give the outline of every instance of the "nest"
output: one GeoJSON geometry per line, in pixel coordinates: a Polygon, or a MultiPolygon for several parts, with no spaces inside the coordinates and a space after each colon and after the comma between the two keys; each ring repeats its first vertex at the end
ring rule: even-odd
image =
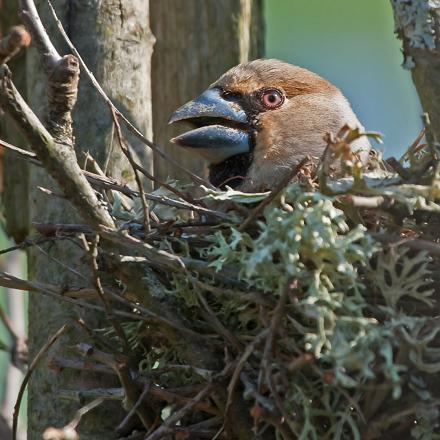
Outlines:
{"type": "MultiPolygon", "coordinates": [[[[128,413],[117,429],[120,438],[172,439],[292,438],[372,439],[411,433],[413,438],[424,439],[438,434],[438,395],[431,385],[440,368],[437,334],[440,328],[435,313],[439,288],[433,268],[440,251],[435,226],[440,212],[439,199],[438,163],[431,148],[414,144],[400,161],[383,162],[377,155],[364,164],[348,147],[351,141],[365,134],[345,129],[330,142],[318,165],[304,159],[271,193],[247,194],[228,188],[224,191],[204,188],[204,195],[194,200],[194,185],[179,186],[174,181],[146,196],[157,201],[150,205],[152,221],[146,231],[140,194],[131,194],[131,203],[122,203],[114,189],[109,210],[117,222],[121,237],[125,236],[126,254],[119,257],[118,289],[100,288],[110,326],[89,332],[92,342],[78,344],[75,351],[79,357],[52,360],[54,367],[104,371],[119,378],[120,388],[81,391],[81,399],[93,407],[110,396],[121,400],[128,413]],[[331,178],[331,168],[336,163],[342,178],[331,178]]],[[[103,271],[112,272],[107,249],[100,247],[90,231],[82,230],[96,267],[95,280],[99,280],[103,271]]],[[[57,234],[79,233],[58,224],[57,234]]],[[[61,395],[65,398],[79,397],[73,389],[61,395]]]]}

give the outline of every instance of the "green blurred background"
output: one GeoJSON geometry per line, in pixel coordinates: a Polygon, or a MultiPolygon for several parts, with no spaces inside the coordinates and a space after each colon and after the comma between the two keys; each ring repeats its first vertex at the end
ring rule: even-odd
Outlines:
{"type": "Polygon", "coordinates": [[[420,104],[409,71],[405,71],[401,66],[402,61],[401,46],[394,34],[393,17],[389,1],[377,0],[265,0],[267,37],[266,44],[266,56],[278,58],[307,68],[327,78],[340,88],[351,102],[354,109],[366,129],[382,132],[384,143],[380,148],[385,151],[385,156],[398,155],[415,139],[421,129],[420,104]]]}

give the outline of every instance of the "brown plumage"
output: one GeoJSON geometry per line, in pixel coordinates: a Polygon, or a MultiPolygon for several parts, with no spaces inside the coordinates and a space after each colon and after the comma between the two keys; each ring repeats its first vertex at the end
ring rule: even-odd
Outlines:
{"type": "MultiPolygon", "coordinates": [[[[320,156],[326,145],[323,137],[328,133],[337,133],[345,125],[362,128],[349,103],[336,86],[321,77],[305,69],[277,60],[254,60],[237,66],[224,74],[199,97],[183,106],[172,115],[170,122],[185,121],[197,128],[172,140],[177,144],[195,151],[207,157],[210,163],[210,179],[217,187],[227,180],[227,185],[246,191],[260,191],[272,188],[283,175],[286,168],[290,168],[306,155],[320,156]]],[[[352,144],[353,149],[370,149],[370,144],[364,136],[352,144]]]]}

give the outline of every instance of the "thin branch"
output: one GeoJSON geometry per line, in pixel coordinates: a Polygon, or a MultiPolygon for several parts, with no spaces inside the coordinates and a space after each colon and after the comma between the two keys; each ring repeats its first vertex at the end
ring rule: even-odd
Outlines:
{"type": "Polygon", "coordinates": [[[431,254],[440,255],[440,244],[426,240],[416,237],[406,237],[397,235],[381,233],[370,233],[371,236],[376,240],[384,244],[391,246],[400,246],[402,245],[410,248],[416,250],[429,252],[431,254]]]}
{"type": "Polygon", "coordinates": [[[150,148],[162,158],[172,164],[173,166],[189,175],[194,182],[208,187],[212,189],[215,189],[211,183],[191,172],[169,156],[159,147],[153,142],[147,139],[128,119],[113,103],[107,95],[86,64],[66,33],[63,26],[56,13],[50,0],[46,0],[51,10],[52,14],[60,32],[71,51],[79,60],[86,74],[98,92],[104,100],[113,110],[118,117],[120,117],[127,127],[139,140],[150,148]]]}
{"type": "Polygon", "coordinates": [[[97,261],[98,253],[99,236],[95,234],[90,247],[84,235],[81,235],[80,238],[84,248],[88,254],[93,277],[92,281],[105,310],[106,316],[112,325],[124,348],[125,353],[129,353],[129,343],[121,324],[114,314],[110,303],[107,299],[103,289],[99,275],[99,269],[97,261]]]}
{"type": "Polygon", "coordinates": [[[257,207],[253,209],[248,217],[239,227],[239,231],[243,231],[263,212],[264,208],[272,202],[278,195],[291,181],[311,159],[307,156],[302,159],[292,170],[288,171],[280,182],[273,188],[269,194],[257,207]]]}
{"type": "Polygon", "coordinates": [[[40,291],[49,291],[54,294],[60,296],[69,297],[73,299],[77,298],[88,299],[93,299],[97,298],[97,294],[96,290],[88,288],[66,288],[68,287],[41,283],[37,281],[30,281],[21,279],[3,271],[0,271],[0,286],[12,289],[23,291],[37,292],[40,291]]]}
{"type": "MultiPolygon", "coordinates": [[[[194,211],[206,215],[210,215],[224,220],[228,220],[229,216],[223,212],[217,211],[186,201],[172,199],[166,196],[161,196],[153,194],[145,194],[146,199],[165,205],[174,207],[178,209],[182,209],[194,211]]],[[[114,179],[89,172],[90,171],[82,170],[83,174],[93,187],[109,189],[118,191],[130,197],[139,197],[139,193],[129,188],[129,187],[118,184],[114,179]]],[[[35,165],[42,166],[41,162],[36,159],[36,154],[19,148],[0,139],[0,146],[5,148],[12,152],[22,159],[26,160],[35,165]]],[[[180,192],[177,191],[178,195],[182,196],[180,192]]],[[[144,172],[138,168],[141,173],[144,172]]],[[[134,165],[138,167],[138,163],[134,165]]],[[[167,189],[170,189],[168,184],[167,189]]]]}
{"type": "Polygon", "coordinates": [[[234,334],[223,325],[223,324],[212,310],[207,301],[200,290],[197,288],[195,283],[193,283],[193,276],[188,273],[189,280],[191,281],[195,289],[196,294],[201,304],[206,312],[204,318],[208,325],[209,325],[219,333],[230,344],[238,351],[241,351],[243,347],[241,343],[234,334]]]}
{"type": "Polygon", "coordinates": [[[149,392],[151,387],[151,382],[147,381],[144,386],[143,390],[136,402],[131,408],[124,418],[115,429],[115,431],[119,436],[127,432],[127,428],[138,411],[141,405],[144,405],[149,392]]]}
{"type": "Polygon", "coordinates": [[[17,433],[18,419],[21,401],[28,382],[33,372],[41,359],[47,352],[54,343],[64,334],[67,329],[67,325],[65,324],[53,335],[50,338],[45,344],[39,351],[35,357],[30,365],[28,370],[25,375],[17,397],[16,403],[14,407],[13,422],[13,435],[12,440],[16,440],[17,433]]]}
{"type": "MultiPolygon", "coordinates": [[[[224,412],[228,417],[229,410],[233,403],[235,390],[240,378],[240,375],[245,366],[246,363],[250,356],[254,353],[256,348],[269,333],[269,329],[265,328],[261,332],[257,334],[253,340],[245,349],[238,359],[230,381],[227,388],[227,399],[225,408],[224,412]]],[[[221,429],[222,431],[226,425],[226,419],[221,429]]]]}
{"type": "Polygon", "coordinates": [[[93,364],[89,362],[82,361],[75,359],[68,359],[57,356],[50,358],[49,367],[57,371],[60,371],[67,368],[69,369],[95,372],[101,374],[105,374],[116,375],[114,370],[104,365],[98,364],[93,364]]]}
{"type": "Polygon", "coordinates": [[[73,150],[68,146],[56,143],[52,137],[23,99],[13,84],[9,75],[9,71],[3,66],[0,70],[0,105],[12,118],[23,133],[48,172],[57,182],[63,190],[64,194],[79,211],[85,220],[93,227],[98,227],[102,224],[108,227],[114,227],[114,222],[106,209],[99,201],[95,193],[85,178],[78,164],[73,150]]]}
{"type": "Polygon", "coordinates": [[[116,114],[113,107],[110,105],[110,110],[116,131],[118,141],[120,148],[128,160],[133,170],[138,188],[142,206],[143,210],[143,217],[144,229],[146,234],[151,231],[150,222],[150,210],[146,200],[142,183],[140,178],[138,169],[135,166],[135,162],[129,146],[124,145],[124,141],[120,125],[116,114]]]}
{"type": "MultiPolygon", "coordinates": [[[[59,396],[63,399],[80,402],[88,398],[102,398],[106,400],[123,400],[125,396],[124,388],[120,387],[118,388],[96,388],[80,390],[60,390],[59,396]]],[[[152,385],[148,393],[154,399],[172,404],[185,404],[191,402],[192,398],[185,397],[156,385],[152,385]]],[[[195,403],[194,408],[204,413],[216,416],[221,416],[220,411],[208,401],[201,401],[195,403]]]]}
{"type": "Polygon", "coordinates": [[[61,60],[61,57],[52,43],[41,21],[33,0],[21,0],[20,5],[21,11],[20,15],[23,21],[26,25],[32,36],[33,42],[37,46],[38,52],[42,56],[44,65],[46,66],[50,65],[52,66],[61,60]]]}
{"type": "Polygon", "coordinates": [[[18,334],[14,329],[11,321],[9,317],[6,313],[2,306],[0,304],[0,319],[3,324],[10,335],[11,339],[15,342],[14,343],[19,340],[20,338],[18,334]]]}
{"type": "MultiPolygon", "coordinates": [[[[84,307],[104,312],[104,308],[99,306],[82,301],[79,299],[95,299],[99,296],[95,289],[86,288],[78,289],[67,289],[61,286],[56,286],[33,281],[29,281],[20,279],[0,270],[0,286],[24,291],[39,292],[80,307],[84,307]]],[[[154,321],[199,340],[204,337],[190,329],[185,327],[181,324],[132,302],[123,298],[119,295],[110,292],[111,296],[122,303],[137,309],[140,313],[133,313],[120,310],[114,310],[115,315],[136,320],[140,320],[150,322],[154,321]]]]}
{"type": "Polygon", "coordinates": [[[73,419],[67,425],[60,429],[54,427],[50,427],[45,430],[43,434],[43,440],[79,440],[79,436],[76,430],[77,427],[80,422],[82,417],[89,412],[104,402],[104,398],[98,398],[80,408],[76,413],[73,419]]]}
{"type": "Polygon", "coordinates": [[[184,405],[181,409],[177,411],[165,420],[160,427],[151,434],[145,437],[145,440],[159,440],[163,438],[163,436],[170,432],[168,430],[171,426],[176,424],[210,393],[214,387],[214,383],[208,383],[197,395],[184,405]]]}
{"type": "Polygon", "coordinates": [[[83,280],[83,281],[87,281],[87,277],[72,267],[66,264],[62,261],[46,252],[42,247],[37,244],[35,244],[35,248],[42,254],[51,261],[55,263],[57,265],[65,269],[72,274],[77,277],[83,280]]]}
{"type": "Polygon", "coordinates": [[[67,425],[67,427],[75,429],[78,425],[82,417],[83,416],[90,411],[100,405],[103,401],[103,400],[98,398],[81,408],[76,412],[75,416],[71,422],[67,425]]]}

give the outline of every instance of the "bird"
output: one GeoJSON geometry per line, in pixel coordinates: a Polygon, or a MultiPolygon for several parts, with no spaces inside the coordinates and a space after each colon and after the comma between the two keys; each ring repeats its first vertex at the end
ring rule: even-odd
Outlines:
{"type": "MultiPolygon", "coordinates": [[[[178,108],[170,117],[169,123],[189,123],[192,129],[172,139],[172,143],[202,155],[208,161],[209,181],[215,186],[221,188],[229,187],[245,192],[270,191],[281,181],[287,169],[291,169],[306,156],[319,157],[327,145],[325,138],[328,133],[336,134],[344,125],[354,129],[364,130],[349,102],[337,87],[322,77],[306,69],[275,59],[259,59],[237,65],[226,72],[199,96],[178,108]]],[[[372,146],[364,135],[350,145],[354,151],[369,151],[372,146]]]]}

